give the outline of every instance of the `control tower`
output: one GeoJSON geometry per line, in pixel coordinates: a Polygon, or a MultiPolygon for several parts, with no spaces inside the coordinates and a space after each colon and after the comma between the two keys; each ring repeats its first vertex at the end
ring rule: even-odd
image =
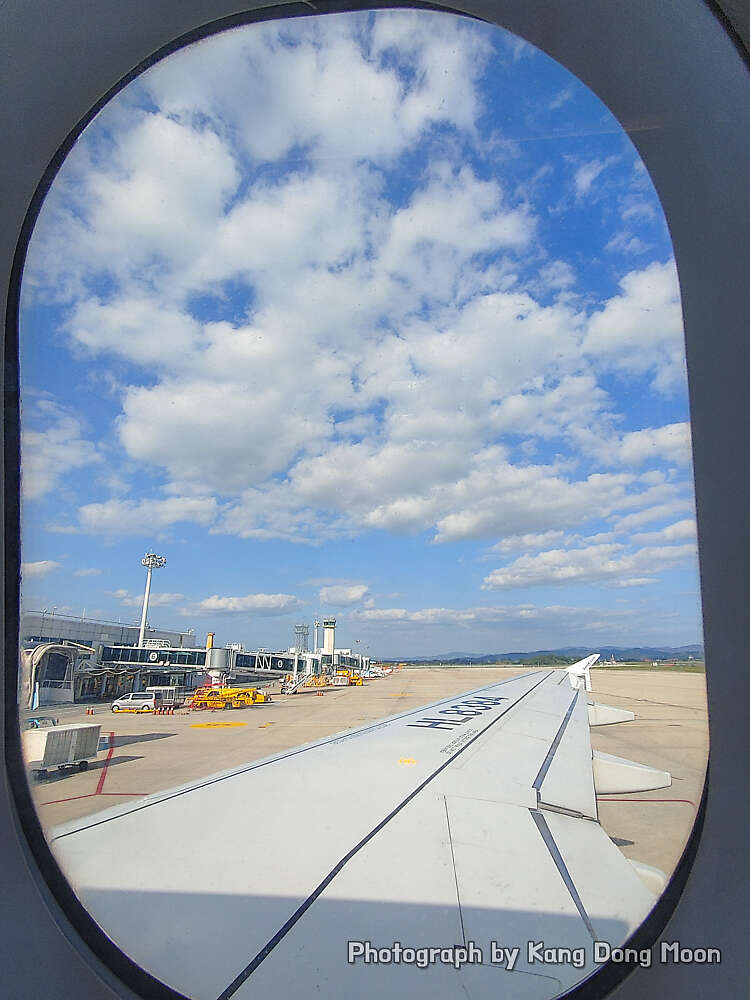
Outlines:
{"type": "Polygon", "coordinates": [[[335,643],[335,635],[336,619],[331,617],[323,618],[323,653],[333,658],[335,643]]]}

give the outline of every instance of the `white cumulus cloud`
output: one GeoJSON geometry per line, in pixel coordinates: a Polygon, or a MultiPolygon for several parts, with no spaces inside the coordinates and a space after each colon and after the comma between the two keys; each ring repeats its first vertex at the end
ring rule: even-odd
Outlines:
{"type": "MultiPolygon", "coordinates": [[[[158,590],[152,590],[149,596],[149,607],[163,607],[172,605],[181,601],[185,596],[181,593],[176,593],[162,592],[158,590]]],[[[138,607],[142,607],[144,594],[132,594],[125,589],[119,589],[111,593],[125,606],[138,607]]]]}
{"type": "Polygon", "coordinates": [[[691,512],[694,508],[693,498],[685,497],[677,497],[668,502],[645,507],[643,510],[628,514],[615,520],[613,526],[618,534],[624,533],[640,528],[646,524],[673,517],[683,512],[691,512]]]}
{"type": "Polygon", "coordinates": [[[608,300],[602,309],[595,312],[590,319],[583,349],[589,357],[595,358],[600,366],[635,375],[654,372],[654,388],[661,391],[685,383],[685,372],[682,318],[677,272],[673,260],[664,263],[652,262],[639,271],[631,271],[620,280],[621,293],[608,300]]]}
{"type": "Polygon", "coordinates": [[[190,522],[208,526],[215,520],[219,508],[214,497],[169,497],[165,499],[125,500],[113,499],[100,503],[85,504],[78,510],[80,529],[95,534],[117,535],[151,534],[155,531],[161,531],[175,523],[190,522]]]}
{"type": "Polygon", "coordinates": [[[605,169],[617,162],[618,157],[611,156],[604,159],[595,159],[582,164],[576,171],[574,175],[574,184],[577,197],[582,198],[590,193],[593,183],[605,169]]]}
{"type": "Polygon", "coordinates": [[[646,428],[623,435],[620,445],[620,455],[623,462],[628,465],[639,465],[649,461],[664,461],[681,465],[689,465],[691,458],[691,447],[690,426],[688,422],[672,423],[659,428],[646,428]]]}
{"type": "Polygon", "coordinates": [[[484,580],[482,589],[491,590],[564,584],[587,583],[609,580],[620,581],[619,585],[638,578],[643,579],[645,573],[652,573],[695,558],[697,549],[694,544],[671,546],[667,545],[647,547],[628,553],[621,543],[606,543],[575,549],[553,549],[534,555],[523,555],[508,566],[492,571],[484,580]]]}
{"type": "Polygon", "coordinates": [[[671,524],[659,530],[655,531],[633,534],[630,539],[633,544],[650,544],[669,543],[691,539],[695,539],[697,530],[695,518],[689,518],[671,524]]]}
{"type": "Polygon", "coordinates": [[[490,552],[508,553],[546,548],[549,545],[562,540],[564,533],[560,530],[535,533],[530,533],[510,536],[503,539],[491,548],[490,552]]]}
{"type": "Polygon", "coordinates": [[[61,568],[61,563],[53,560],[40,560],[42,561],[22,562],[21,567],[22,576],[29,577],[43,577],[61,568]]]}
{"type": "Polygon", "coordinates": [[[297,610],[302,606],[300,601],[292,595],[284,594],[269,594],[257,593],[243,596],[225,596],[213,595],[198,602],[193,606],[193,610],[217,613],[250,613],[261,617],[268,616],[280,615],[297,610]]]}
{"type": "Polygon", "coordinates": [[[82,422],[68,409],[50,398],[35,399],[30,409],[32,418],[47,425],[43,431],[24,426],[21,445],[22,462],[21,466],[23,495],[28,500],[39,499],[53,492],[65,479],[69,472],[100,462],[102,458],[95,444],[83,437],[82,422]]]}
{"type": "Polygon", "coordinates": [[[360,603],[368,592],[368,587],[363,584],[356,584],[352,585],[334,585],[321,588],[319,592],[319,598],[322,604],[341,607],[350,606],[360,603]]]}

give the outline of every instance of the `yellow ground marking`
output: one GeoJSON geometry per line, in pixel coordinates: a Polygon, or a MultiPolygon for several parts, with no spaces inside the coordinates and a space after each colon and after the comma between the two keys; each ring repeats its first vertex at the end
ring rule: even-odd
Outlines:
{"type": "Polygon", "coordinates": [[[417,761],[412,758],[400,758],[398,763],[402,765],[412,766],[416,765],[417,761]]]}
{"type": "Polygon", "coordinates": [[[244,722],[213,722],[207,723],[191,724],[191,728],[228,728],[245,726],[248,724],[244,722]]]}
{"type": "Polygon", "coordinates": [[[267,722],[257,727],[260,728],[265,728],[269,726],[275,724],[272,722],[267,722]]]}

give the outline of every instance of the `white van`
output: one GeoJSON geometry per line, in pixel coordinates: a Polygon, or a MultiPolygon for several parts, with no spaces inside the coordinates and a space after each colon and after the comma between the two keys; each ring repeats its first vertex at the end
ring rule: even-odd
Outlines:
{"type": "Polygon", "coordinates": [[[111,704],[111,712],[129,711],[132,712],[153,712],[157,707],[161,707],[163,703],[161,697],[157,693],[145,691],[147,692],[131,692],[118,698],[111,704]]]}

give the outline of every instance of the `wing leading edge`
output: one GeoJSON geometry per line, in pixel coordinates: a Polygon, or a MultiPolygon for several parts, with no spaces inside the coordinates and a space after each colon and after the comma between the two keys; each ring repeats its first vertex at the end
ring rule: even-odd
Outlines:
{"type": "Polygon", "coordinates": [[[501,987],[510,997],[553,997],[596,970],[594,941],[622,944],[653,905],[654,897],[598,824],[586,693],[568,682],[566,671],[536,671],[422,708],[56,829],[51,843],[58,862],[94,919],[125,953],[171,987],[197,1000],[304,995],[322,990],[376,997],[390,988],[396,995],[452,997],[463,987],[470,997],[501,987]],[[364,960],[398,942],[401,948],[438,950],[474,946],[482,957],[457,969],[442,956],[426,962],[364,960]],[[528,949],[539,942],[563,950],[547,961],[528,949]]]}

